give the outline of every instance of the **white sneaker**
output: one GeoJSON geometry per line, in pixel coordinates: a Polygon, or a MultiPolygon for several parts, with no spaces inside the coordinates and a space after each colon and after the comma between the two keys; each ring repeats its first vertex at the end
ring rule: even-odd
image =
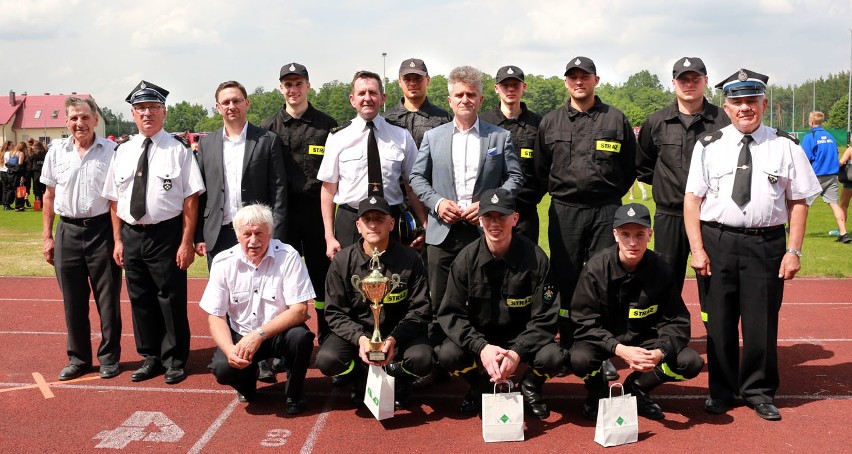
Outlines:
{"type": "Polygon", "coordinates": [[[828,235],[832,236],[836,236],[839,237],[840,235],[840,234],[839,230],[835,229],[828,232],[828,235]]]}

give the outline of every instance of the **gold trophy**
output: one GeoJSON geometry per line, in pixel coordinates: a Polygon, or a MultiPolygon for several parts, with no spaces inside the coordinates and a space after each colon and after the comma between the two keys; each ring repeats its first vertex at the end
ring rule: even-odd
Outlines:
{"type": "Polygon", "coordinates": [[[379,329],[380,321],[380,315],[382,308],[382,303],[385,297],[400,285],[400,275],[394,274],[389,278],[384,276],[381,272],[381,264],[379,258],[381,254],[376,247],[374,248],[370,264],[371,273],[363,279],[356,275],[351,276],[351,281],[353,285],[366,300],[371,302],[370,309],[372,313],[374,322],[374,330],[372,336],[369,341],[370,349],[368,353],[368,360],[375,362],[383,362],[386,358],[386,354],[381,351],[384,343],[379,329]]]}

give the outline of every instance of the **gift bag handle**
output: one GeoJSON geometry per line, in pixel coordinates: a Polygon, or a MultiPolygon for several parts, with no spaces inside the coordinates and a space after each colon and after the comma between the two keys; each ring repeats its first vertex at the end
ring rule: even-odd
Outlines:
{"type": "Polygon", "coordinates": [[[513,382],[510,380],[501,380],[497,382],[495,382],[494,387],[493,394],[497,394],[497,388],[502,384],[506,384],[507,386],[507,392],[512,392],[513,386],[513,382]]]}
{"type": "Polygon", "coordinates": [[[612,398],[612,392],[613,388],[617,386],[618,387],[621,389],[621,397],[624,397],[624,389],[622,384],[620,383],[613,383],[609,388],[609,397],[612,398]]]}

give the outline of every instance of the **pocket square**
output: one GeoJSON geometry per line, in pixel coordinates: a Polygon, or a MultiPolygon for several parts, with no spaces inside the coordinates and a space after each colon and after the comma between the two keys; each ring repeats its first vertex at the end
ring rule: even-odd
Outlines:
{"type": "Polygon", "coordinates": [[[501,152],[497,147],[495,147],[487,150],[487,156],[496,156],[502,153],[501,152]]]}

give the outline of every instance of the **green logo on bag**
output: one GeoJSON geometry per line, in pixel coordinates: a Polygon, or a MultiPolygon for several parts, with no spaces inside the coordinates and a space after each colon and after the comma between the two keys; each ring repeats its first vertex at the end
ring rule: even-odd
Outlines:
{"type": "Polygon", "coordinates": [[[369,396],[375,405],[378,406],[379,404],[379,400],[378,396],[373,396],[372,390],[368,388],[367,391],[368,396],[369,396]]]}
{"type": "Polygon", "coordinates": [[[621,417],[620,417],[615,421],[619,426],[623,425],[624,421],[625,420],[621,417]]]}
{"type": "Polygon", "coordinates": [[[510,418],[505,414],[503,414],[499,419],[500,421],[504,423],[508,422],[510,418]]]}

